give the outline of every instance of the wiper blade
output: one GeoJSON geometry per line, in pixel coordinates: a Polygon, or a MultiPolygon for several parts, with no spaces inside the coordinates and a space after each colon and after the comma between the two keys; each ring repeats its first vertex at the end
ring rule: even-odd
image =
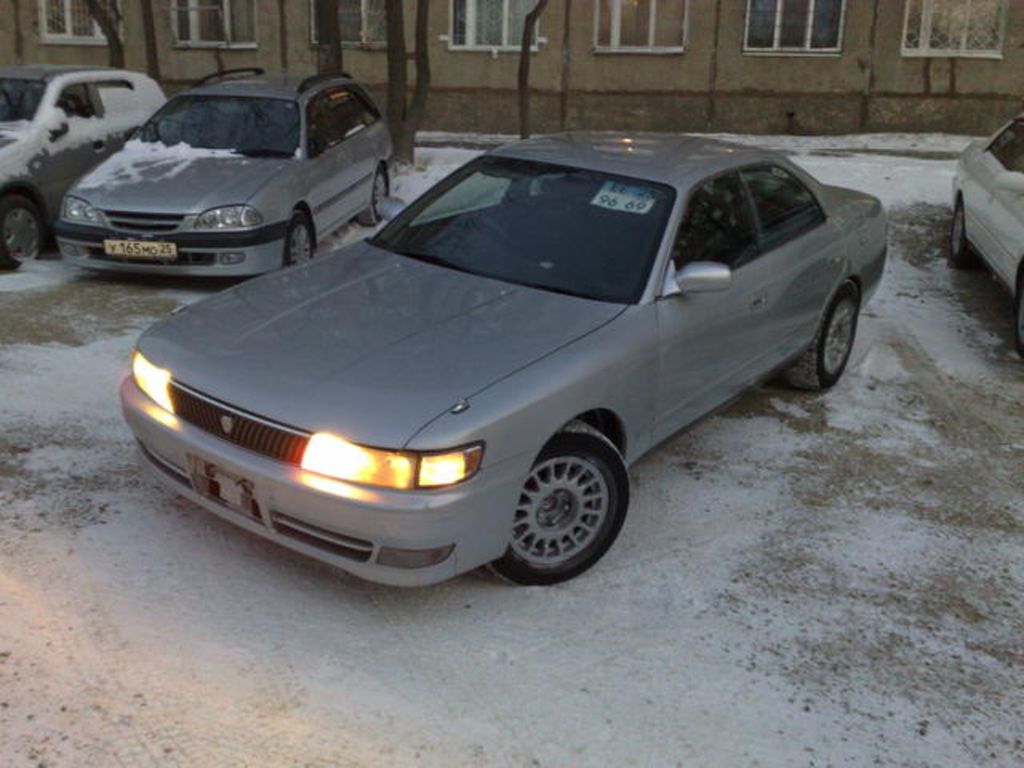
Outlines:
{"type": "Polygon", "coordinates": [[[294,156],[294,153],[283,150],[271,148],[249,148],[245,149],[236,149],[235,152],[248,157],[276,157],[289,158],[294,156]]]}

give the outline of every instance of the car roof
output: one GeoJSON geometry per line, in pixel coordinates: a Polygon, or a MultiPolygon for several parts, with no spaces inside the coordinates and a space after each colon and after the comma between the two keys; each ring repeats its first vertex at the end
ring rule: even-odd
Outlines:
{"type": "Polygon", "coordinates": [[[61,75],[96,72],[97,73],[108,73],[125,71],[102,67],[94,67],[67,65],[57,65],[42,64],[38,65],[7,67],[0,67],[0,78],[24,79],[33,80],[48,80],[61,75]]]}
{"type": "Polygon", "coordinates": [[[781,156],[770,151],[708,138],[675,134],[632,132],[573,132],[536,137],[500,147],[489,153],[493,155],[564,165],[659,182],[686,189],[701,179],[739,166],[763,162],[778,162],[781,156]]]}
{"type": "Polygon", "coordinates": [[[342,85],[355,84],[351,78],[343,76],[317,78],[309,88],[300,93],[299,86],[311,77],[292,74],[282,75],[263,75],[252,77],[232,78],[200,85],[184,91],[192,95],[226,95],[230,96],[276,98],[297,100],[315,92],[327,85],[342,85]]]}

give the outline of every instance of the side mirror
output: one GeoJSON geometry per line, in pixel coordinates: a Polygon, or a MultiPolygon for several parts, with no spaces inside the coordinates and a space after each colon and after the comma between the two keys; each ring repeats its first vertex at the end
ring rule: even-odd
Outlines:
{"type": "Polygon", "coordinates": [[[996,190],[1018,195],[1024,195],[1024,173],[1008,171],[1002,171],[995,176],[994,182],[994,186],[996,190]]]}
{"type": "Polygon", "coordinates": [[[49,138],[51,142],[55,142],[64,136],[67,135],[70,129],[68,122],[61,122],[61,123],[49,131],[49,138]]]}
{"type": "Polygon", "coordinates": [[[667,273],[662,296],[670,296],[679,294],[719,292],[724,291],[730,288],[732,279],[732,270],[724,264],[717,262],[693,262],[676,271],[667,273]]]}
{"type": "Polygon", "coordinates": [[[404,211],[406,207],[406,203],[398,198],[392,197],[387,197],[379,203],[379,211],[384,221],[391,221],[404,211]]]}

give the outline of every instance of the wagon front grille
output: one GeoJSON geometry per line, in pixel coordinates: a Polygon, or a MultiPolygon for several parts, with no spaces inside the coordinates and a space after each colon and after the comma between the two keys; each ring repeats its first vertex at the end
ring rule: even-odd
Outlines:
{"type": "Polygon", "coordinates": [[[123,231],[161,233],[170,232],[178,229],[185,218],[185,214],[130,212],[109,210],[104,212],[112,227],[123,231]]]}
{"type": "Polygon", "coordinates": [[[177,382],[172,382],[170,392],[175,414],[183,420],[221,439],[241,447],[285,463],[299,465],[309,437],[309,433],[284,425],[271,423],[253,414],[246,413],[207,396],[177,382]]]}

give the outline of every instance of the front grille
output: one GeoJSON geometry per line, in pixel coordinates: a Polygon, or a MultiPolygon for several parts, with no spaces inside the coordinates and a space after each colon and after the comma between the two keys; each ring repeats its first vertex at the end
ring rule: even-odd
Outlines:
{"type": "Polygon", "coordinates": [[[309,437],[308,433],[283,425],[272,424],[255,415],[246,413],[208,397],[174,381],[170,392],[175,414],[185,421],[221,439],[265,456],[290,464],[299,465],[309,437]]]}
{"type": "Polygon", "coordinates": [[[138,232],[164,233],[173,231],[178,229],[185,218],[185,214],[152,213],[117,211],[103,211],[112,227],[119,230],[138,232]]]}
{"type": "Polygon", "coordinates": [[[328,552],[361,562],[366,562],[372,555],[374,546],[372,542],[340,534],[296,519],[274,511],[271,516],[272,527],[281,535],[328,552]]]}

